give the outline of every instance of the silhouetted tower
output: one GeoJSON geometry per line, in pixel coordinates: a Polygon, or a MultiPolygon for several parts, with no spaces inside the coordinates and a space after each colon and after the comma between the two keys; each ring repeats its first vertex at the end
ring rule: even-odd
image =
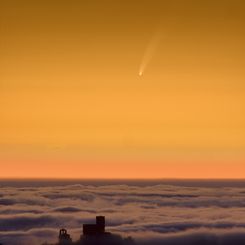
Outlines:
{"type": "Polygon", "coordinates": [[[67,232],[67,230],[62,228],[61,230],[60,228],[59,237],[59,244],[62,245],[71,244],[72,240],[70,236],[67,232]]]}
{"type": "Polygon", "coordinates": [[[98,228],[98,232],[100,233],[104,233],[105,231],[105,217],[103,216],[96,216],[96,224],[98,228]]]}
{"type": "Polygon", "coordinates": [[[87,235],[91,236],[96,235],[102,235],[106,234],[105,229],[105,217],[103,216],[96,216],[96,224],[83,224],[83,235],[87,236],[87,235]]]}

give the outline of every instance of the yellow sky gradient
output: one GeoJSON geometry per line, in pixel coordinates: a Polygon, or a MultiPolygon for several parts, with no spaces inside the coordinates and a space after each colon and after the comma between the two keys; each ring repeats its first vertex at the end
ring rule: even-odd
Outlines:
{"type": "Polygon", "coordinates": [[[107,0],[73,1],[7,1],[0,1],[0,177],[57,178],[245,178],[245,28],[245,2],[237,0],[209,1],[173,0],[111,1],[107,0]],[[139,69],[146,51],[156,33],[159,33],[159,40],[142,76],[139,76],[139,69]]]}

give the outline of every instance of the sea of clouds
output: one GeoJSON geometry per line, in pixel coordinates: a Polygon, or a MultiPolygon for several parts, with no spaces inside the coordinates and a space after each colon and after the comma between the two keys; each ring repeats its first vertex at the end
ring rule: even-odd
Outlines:
{"type": "Polygon", "coordinates": [[[218,186],[174,185],[163,183],[146,184],[142,185],[122,183],[89,184],[73,183],[66,183],[57,185],[53,183],[42,185],[35,184],[21,185],[17,183],[9,185],[0,183],[0,244],[7,245],[40,245],[44,242],[57,242],[59,228],[66,228],[74,240],[78,240],[82,232],[82,223],[95,223],[95,215],[106,215],[106,229],[111,232],[126,237],[131,236],[137,244],[163,245],[210,244],[220,245],[245,244],[245,187],[225,186],[218,186]]]}

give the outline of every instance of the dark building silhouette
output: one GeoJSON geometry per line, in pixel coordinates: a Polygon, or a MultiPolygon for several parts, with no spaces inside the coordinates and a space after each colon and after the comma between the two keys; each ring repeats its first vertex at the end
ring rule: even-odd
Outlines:
{"type": "Polygon", "coordinates": [[[72,240],[70,236],[64,228],[60,229],[58,239],[59,239],[58,243],[52,244],[48,243],[44,243],[41,245],[136,245],[136,244],[133,239],[129,237],[127,238],[123,238],[119,235],[110,233],[105,231],[105,217],[103,216],[96,216],[96,223],[94,224],[84,224],[83,227],[83,233],[78,241],[72,242],[72,240]]]}
{"type": "Polygon", "coordinates": [[[62,228],[61,230],[60,228],[59,235],[59,244],[63,245],[70,244],[71,244],[72,240],[70,236],[67,232],[67,230],[62,228]]]}
{"type": "Polygon", "coordinates": [[[83,224],[83,234],[84,236],[91,235],[98,235],[107,233],[105,231],[105,217],[103,216],[96,216],[96,224],[83,224]]]}

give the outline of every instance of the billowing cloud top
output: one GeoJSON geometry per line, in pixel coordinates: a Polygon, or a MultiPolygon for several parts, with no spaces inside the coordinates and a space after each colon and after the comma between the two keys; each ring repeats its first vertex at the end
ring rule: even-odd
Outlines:
{"type": "Polygon", "coordinates": [[[88,222],[93,223],[96,215],[105,215],[107,230],[124,238],[130,236],[134,238],[135,243],[142,244],[163,244],[167,245],[184,244],[217,244],[221,245],[240,244],[245,244],[245,191],[243,186],[236,187],[220,186],[195,186],[171,185],[166,183],[137,185],[126,183],[120,184],[113,183],[95,184],[68,184],[58,185],[51,183],[44,185],[29,184],[33,187],[21,187],[17,184],[10,186],[3,185],[0,189],[0,243],[10,245],[39,245],[45,242],[56,243],[59,229],[65,227],[71,235],[74,241],[78,240],[82,232],[82,224],[88,222]]]}

